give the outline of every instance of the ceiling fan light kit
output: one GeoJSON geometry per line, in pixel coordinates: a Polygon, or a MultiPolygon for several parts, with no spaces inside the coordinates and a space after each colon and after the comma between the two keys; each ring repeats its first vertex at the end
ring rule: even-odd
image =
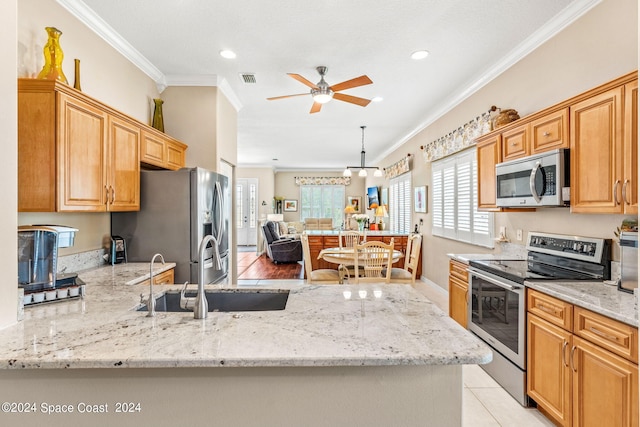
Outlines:
{"type": "Polygon", "coordinates": [[[374,177],[382,177],[383,174],[381,169],[378,167],[371,167],[365,166],[366,154],[364,147],[364,131],[367,126],[359,126],[362,130],[362,141],[361,158],[361,162],[360,166],[347,166],[343,172],[343,176],[348,177],[352,176],[351,169],[359,169],[358,176],[361,177],[368,177],[367,169],[375,169],[374,177]]]}
{"type": "MultiPolygon", "coordinates": [[[[288,73],[289,76],[310,88],[309,94],[312,96],[314,102],[310,111],[310,114],[316,113],[320,111],[323,104],[327,103],[333,99],[335,99],[364,107],[369,104],[371,100],[341,93],[337,93],[344,90],[366,85],[373,83],[369,77],[364,75],[331,86],[323,79],[327,71],[327,66],[319,66],[315,68],[322,78],[316,85],[299,74],[292,73],[288,73]]],[[[267,98],[267,100],[275,100],[299,96],[309,95],[306,93],[301,94],[296,94],[267,98]]]]}

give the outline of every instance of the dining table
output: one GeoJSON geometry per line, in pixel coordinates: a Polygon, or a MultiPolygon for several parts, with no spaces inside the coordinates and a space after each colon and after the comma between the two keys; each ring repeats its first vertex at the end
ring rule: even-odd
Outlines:
{"type": "MultiPolygon", "coordinates": [[[[326,248],[321,250],[318,256],[318,259],[322,259],[330,263],[348,266],[352,266],[355,265],[355,249],[352,247],[334,247],[330,248],[326,248]]],[[[392,256],[392,263],[396,262],[405,255],[402,251],[394,249],[392,256]]],[[[361,256],[357,260],[363,260],[362,253],[358,252],[361,256]]]]}

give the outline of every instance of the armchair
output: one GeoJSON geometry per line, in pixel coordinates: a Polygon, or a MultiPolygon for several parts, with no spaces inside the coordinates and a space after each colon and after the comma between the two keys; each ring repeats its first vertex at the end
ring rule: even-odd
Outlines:
{"type": "Polygon", "coordinates": [[[268,220],[261,228],[266,244],[267,253],[269,257],[275,263],[297,262],[303,260],[302,249],[302,245],[300,240],[287,238],[281,238],[278,231],[278,224],[268,220]]]}

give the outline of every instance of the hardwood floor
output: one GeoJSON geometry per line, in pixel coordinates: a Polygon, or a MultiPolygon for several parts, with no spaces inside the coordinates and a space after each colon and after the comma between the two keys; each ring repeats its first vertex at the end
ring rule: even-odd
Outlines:
{"type": "Polygon", "coordinates": [[[303,269],[301,263],[274,264],[266,254],[256,256],[256,252],[238,252],[238,280],[275,279],[303,279],[303,269]]]}

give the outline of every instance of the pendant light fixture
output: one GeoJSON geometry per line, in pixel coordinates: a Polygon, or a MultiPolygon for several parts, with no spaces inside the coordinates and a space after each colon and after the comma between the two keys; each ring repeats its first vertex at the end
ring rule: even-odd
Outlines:
{"type": "Polygon", "coordinates": [[[359,169],[358,176],[361,177],[368,177],[367,169],[375,169],[374,177],[382,177],[382,170],[378,167],[369,167],[365,166],[365,159],[366,155],[364,147],[364,131],[367,126],[360,126],[362,133],[362,140],[361,159],[360,166],[347,166],[343,172],[343,176],[348,177],[352,176],[351,169],[359,169]]]}

